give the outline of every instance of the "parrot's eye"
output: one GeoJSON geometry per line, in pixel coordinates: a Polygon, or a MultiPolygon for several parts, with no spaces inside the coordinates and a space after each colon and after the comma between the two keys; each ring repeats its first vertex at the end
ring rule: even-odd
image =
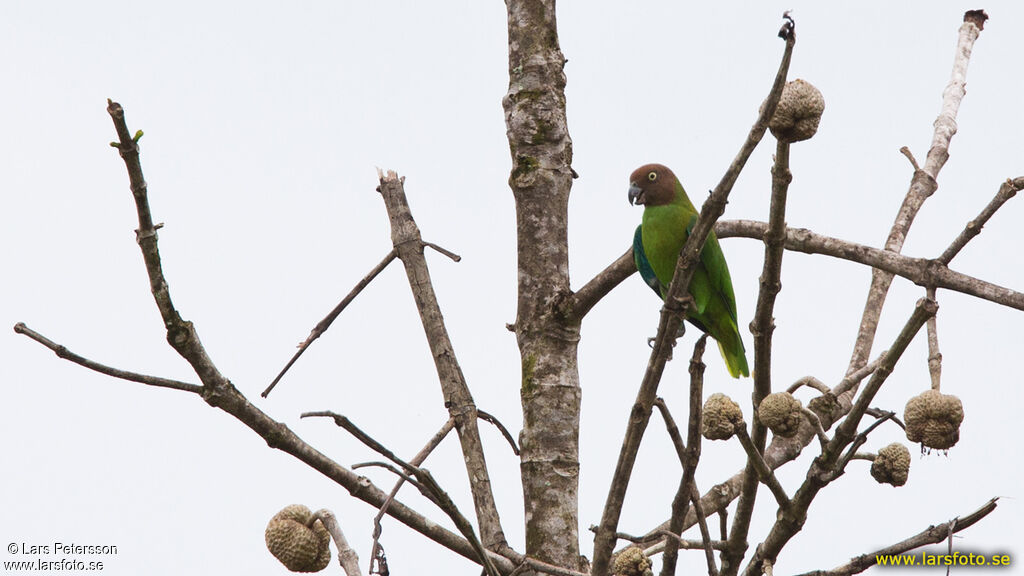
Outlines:
{"type": "Polygon", "coordinates": [[[655,181],[657,178],[657,173],[652,171],[648,175],[648,179],[651,181],[655,181]]]}

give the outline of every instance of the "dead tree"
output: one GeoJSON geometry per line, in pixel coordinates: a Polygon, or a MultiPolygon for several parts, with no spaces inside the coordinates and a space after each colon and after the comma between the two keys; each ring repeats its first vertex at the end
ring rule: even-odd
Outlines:
{"type": "MultiPolygon", "coordinates": [[[[647,368],[638,389],[592,550],[580,549],[578,497],[580,389],[577,354],[582,319],[600,300],[636,270],[629,250],[578,290],[570,289],[567,230],[569,194],[575,175],[565,109],[565,59],[559,47],[554,0],[508,0],[509,88],[503,102],[513,166],[509,181],[516,205],[518,264],[518,313],[509,329],[516,334],[521,360],[523,425],[518,444],[502,424],[476,406],[445,327],[424,256],[427,247],[457,260],[459,256],[423,239],[406,201],[404,179],[393,172],[379,173],[379,188],[391,225],[393,248],[310,334],[292,360],[264,392],[265,397],[299,357],[382,270],[397,259],[404,265],[434,361],[449,417],[419,454],[406,461],[363,431],[349,417],[324,409],[301,416],[328,418],[388,461],[369,464],[388,468],[400,478],[389,492],[325,455],[247,399],[218,368],[200,341],[198,328],[179,314],[163,271],[157,233],[139,155],[139,133],[132,134],[120,104],[107,103],[138,214],[137,239],[170,346],[193,367],[199,384],[128,372],[84,358],[19,322],[14,328],[68,360],[116,378],[192,393],[249,427],[275,449],[287,452],[377,509],[370,573],[388,573],[379,541],[381,518],[386,514],[458,554],[479,563],[490,575],[540,573],[563,575],[641,573],[651,565],[646,555],[663,552],[662,575],[673,575],[679,550],[703,550],[709,574],[768,574],[782,550],[801,529],[816,495],[841,476],[853,459],[873,459],[885,480],[897,484],[900,471],[884,469],[881,462],[901,455],[859,453],[869,434],[896,414],[871,408],[873,399],[916,334],[927,325],[933,390],[939,393],[941,364],[936,319],[938,289],[955,291],[1024,311],[1024,294],[953,270],[948,265],[999,208],[1024,186],[1024,176],[1003,181],[991,203],[934,259],[900,255],[907,233],[924,201],[935,192],[956,124],[971,49],[987,18],[981,10],[966,13],[959,34],[955,60],[930,148],[922,166],[907,149],[903,150],[914,171],[908,191],[882,249],[861,245],[785,225],[791,138],[777,138],[768,221],[719,221],[737,177],[768,130],[785,87],[797,36],[793,20],[785,15],[780,66],[755,121],[735,157],[704,204],[680,258],[661,313],[647,368]],[[686,293],[706,237],[714,229],[720,238],[743,237],[764,241],[765,251],[757,305],[750,327],[754,337],[753,420],[748,426],[722,397],[705,400],[702,389],[704,338],[699,339],[690,360],[690,398],[685,440],[657,389],[686,313],[686,293]],[[786,250],[834,257],[872,268],[873,277],[846,377],[832,387],[811,377],[789,385],[771,381],[773,310],[786,250]],[[655,406],[665,422],[683,471],[667,522],[632,538],[617,529],[636,456],[655,406]],[[478,428],[480,418],[498,426],[520,458],[526,538],[525,551],[509,547],[497,510],[478,428]],[[458,437],[472,492],[473,514],[461,512],[422,463],[453,429],[458,437]],[[735,437],[749,456],[745,468],[701,495],[693,477],[701,455],[702,427],[705,436],[735,437]],[[870,356],[888,288],[896,275],[923,287],[923,295],[896,339],[873,360],[870,356]],[[750,521],[760,483],[770,488],[778,517],[770,531],[749,551],[750,521]],[[395,497],[405,483],[412,484],[449,518],[457,531],[444,528],[395,497]],[[817,442],[814,458],[801,485],[784,487],[773,473],[817,442]],[[713,538],[707,520],[738,500],[731,522],[713,538]],[[805,409],[786,395],[804,385],[820,393],[805,409]],[[790,406],[777,427],[766,412],[790,406]],[[700,536],[686,539],[681,534],[696,525],[700,536]],[[616,554],[619,539],[636,543],[616,554]]],[[[941,540],[983,518],[996,507],[994,498],[972,515],[920,533],[879,552],[898,553],[941,540]]],[[[331,512],[296,512],[310,528],[319,521],[336,541],[344,570],[351,576],[361,569],[331,512]]],[[[867,554],[821,574],[855,574],[872,565],[867,554]]]]}

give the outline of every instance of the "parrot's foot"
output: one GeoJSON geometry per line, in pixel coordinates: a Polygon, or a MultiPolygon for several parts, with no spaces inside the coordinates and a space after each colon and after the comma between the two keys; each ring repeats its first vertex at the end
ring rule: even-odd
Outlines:
{"type": "MultiPolygon", "coordinates": [[[[648,346],[653,349],[657,337],[648,337],[647,342],[648,346]]],[[[665,361],[670,361],[673,357],[671,348],[665,361]]],[[[674,340],[671,345],[674,350],[676,343],[674,340]]]]}

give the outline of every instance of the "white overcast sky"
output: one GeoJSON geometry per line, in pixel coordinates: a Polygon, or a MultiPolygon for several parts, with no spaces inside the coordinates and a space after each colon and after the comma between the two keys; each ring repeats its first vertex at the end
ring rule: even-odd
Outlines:
{"type": "MultiPolygon", "coordinates": [[[[135,210],[106,106],[108,96],[124,104],[130,129],[143,129],[142,159],[171,294],[221,370],[256,404],[344,465],[376,458],[327,421],[298,421],[301,411],[330,409],[346,414],[401,455],[412,456],[446,419],[432,363],[401,266],[385,271],[310,349],[268,400],[258,396],[314,325],[390,248],[388,221],[376,187],[376,166],[399,170],[424,237],[464,256],[458,265],[431,252],[428,260],[456,351],[479,407],[520,429],[518,349],[505,324],[515,319],[515,221],[501,99],[507,89],[506,16],[502,1],[277,3],[5,2],[0,7],[0,189],[3,195],[0,367],[0,544],[112,544],[104,574],[284,574],[263,546],[263,528],[274,513],[291,502],[334,509],[366,566],[374,510],[193,395],[114,380],[70,364],[10,329],[19,320],[84,356],[116,367],[195,382],[188,366],[167,346],[134,236],[135,210]]],[[[793,148],[788,223],[876,247],[883,242],[911,177],[904,144],[923,162],[950,69],[962,13],[975,3],[588,2],[563,0],[558,14],[567,75],[568,120],[575,151],[570,233],[571,281],[577,288],[623,252],[641,215],[626,199],[627,175],[642,162],[670,164],[698,203],[715,184],[741,144],[774,75],[784,45],[776,36],[782,11],[793,8],[799,35],[790,75],[815,83],[828,102],[818,136],[793,148]]],[[[992,496],[1004,496],[997,511],[955,541],[959,550],[1020,552],[1024,534],[1020,441],[1022,312],[940,290],[939,328],[945,392],[960,395],[967,412],[959,444],[946,456],[914,457],[908,485],[898,489],[875,484],[860,461],[815,501],[807,525],[780,558],[777,574],[827,568],[977,508],[992,496]]],[[[905,254],[936,256],[1008,178],[1024,175],[1021,50],[1024,4],[997,1],[984,6],[992,17],[975,47],[950,159],[909,235],[905,254]]],[[[598,522],[629,409],[649,354],[645,339],[655,333],[659,303],[635,276],[599,304],[583,324],[580,522],[584,554],[592,555],[587,527],[598,522]]],[[[834,384],[845,372],[870,275],[866,268],[824,257],[786,253],[776,315],[774,380],[780,388],[807,374],[834,384]]],[[[638,534],[666,518],[679,469],[657,416],[641,450],[619,529],[638,534]]],[[[1009,202],[951,267],[1022,291],[1024,198],[1009,202]]],[[[389,519],[383,537],[393,574],[479,574],[479,568],[389,519]]],[[[524,549],[518,463],[496,431],[484,425],[482,432],[505,531],[515,549],[524,549]]],[[[731,195],[726,218],[766,219],[773,139],[758,148],[731,195]]],[[[755,240],[725,240],[747,348],[763,248],[755,240]]],[[[897,410],[929,384],[922,334],[873,404],[897,410]]],[[[469,515],[472,510],[457,442],[450,438],[426,463],[469,515]]],[[[898,278],[887,301],[874,354],[890,343],[924,290],[898,278]]],[[[743,466],[736,443],[705,444],[698,482],[705,490],[743,466]]],[[[745,405],[751,382],[729,380],[718,354],[708,353],[706,392],[725,391],[745,405]]],[[[685,361],[672,363],[660,388],[679,420],[685,419],[685,361]]],[[[794,492],[816,450],[813,445],[778,476],[794,492]]],[[[775,513],[764,490],[751,544],[761,540],[775,513]]],[[[866,450],[902,439],[899,428],[887,424],[870,437],[866,450]]],[[[405,500],[446,526],[447,520],[416,494],[404,491],[405,500]]],[[[366,472],[382,488],[394,480],[381,470],[366,472]]],[[[683,558],[695,570],[703,565],[697,553],[683,558]]],[[[34,558],[2,552],[3,561],[34,558]]]]}

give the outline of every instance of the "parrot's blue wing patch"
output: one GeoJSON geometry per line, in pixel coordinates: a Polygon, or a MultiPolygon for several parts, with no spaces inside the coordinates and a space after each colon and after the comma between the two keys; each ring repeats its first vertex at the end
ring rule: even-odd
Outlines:
{"type": "Polygon", "coordinates": [[[643,247],[642,238],[642,226],[638,226],[635,232],[633,242],[633,255],[636,266],[642,278],[645,282],[659,297],[663,297],[661,284],[657,278],[655,273],[648,260],[643,247]]]}

